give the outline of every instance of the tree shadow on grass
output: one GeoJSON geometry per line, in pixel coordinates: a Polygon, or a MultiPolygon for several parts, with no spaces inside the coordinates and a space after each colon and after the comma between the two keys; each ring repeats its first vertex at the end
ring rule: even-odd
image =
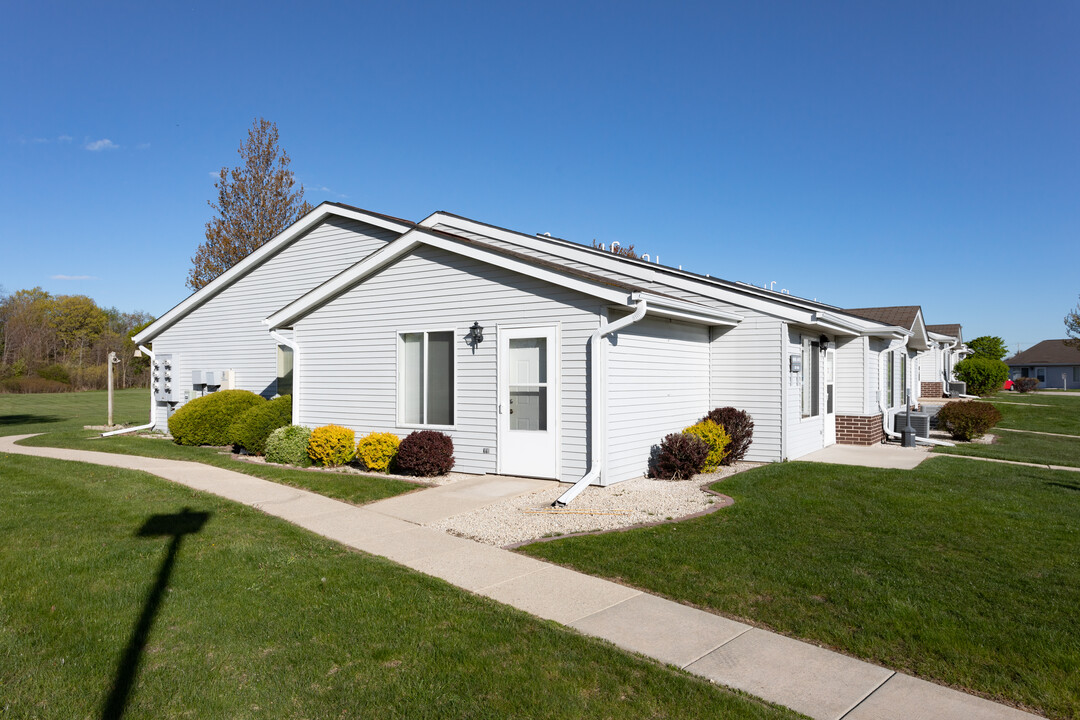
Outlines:
{"type": "Polygon", "coordinates": [[[1058,487],[1069,490],[1080,492],[1080,484],[1060,482],[1047,482],[1046,484],[1051,486],[1058,487]]]}
{"type": "Polygon", "coordinates": [[[16,414],[8,414],[4,415],[0,415],[0,427],[13,425],[54,423],[63,421],[69,419],[62,416],[52,415],[16,414]]]}
{"type": "Polygon", "coordinates": [[[152,515],[137,533],[137,537],[172,537],[167,554],[158,571],[156,579],[145,599],[143,610],[134,628],[126,648],[119,662],[113,684],[102,711],[102,720],[119,720],[123,715],[153,623],[157,614],[166,589],[184,536],[198,533],[211,515],[206,512],[194,512],[185,507],[180,513],[152,515]]]}

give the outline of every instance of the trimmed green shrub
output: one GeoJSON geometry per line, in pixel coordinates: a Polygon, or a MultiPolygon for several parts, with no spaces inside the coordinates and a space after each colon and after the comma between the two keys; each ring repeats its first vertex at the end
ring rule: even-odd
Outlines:
{"type": "Polygon", "coordinates": [[[265,459],[269,462],[284,464],[302,467],[308,467],[312,464],[308,453],[308,445],[311,434],[311,430],[307,427],[295,425],[288,425],[272,431],[265,443],[265,459]]]}
{"type": "Polygon", "coordinates": [[[668,480],[688,479],[701,471],[710,451],[709,445],[699,437],[688,433],[673,433],[664,437],[660,445],[655,448],[649,466],[649,477],[668,480]]]}
{"type": "Polygon", "coordinates": [[[1038,388],[1039,382],[1037,378],[1033,377],[1021,377],[1014,380],[1014,389],[1021,393],[1026,393],[1034,391],[1038,388]]]}
{"type": "Polygon", "coordinates": [[[1003,361],[981,357],[970,357],[957,363],[954,369],[954,373],[958,380],[965,382],[968,394],[985,395],[993,393],[1000,389],[1009,376],[1009,368],[1003,361]]]}
{"type": "Polygon", "coordinates": [[[981,437],[1002,419],[1001,413],[992,404],[978,401],[954,401],[946,404],[937,414],[938,425],[948,431],[954,439],[965,440],[971,440],[981,437]]]}
{"type": "Polygon", "coordinates": [[[38,369],[35,374],[39,377],[44,379],[66,384],[71,384],[71,378],[67,368],[60,364],[52,364],[38,369]]]}
{"type": "Polygon", "coordinates": [[[394,466],[402,474],[425,477],[430,477],[447,474],[455,463],[453,442],[449,435],[438,431],[425,430],[412,432],[401,441],[394,466]]]}
{"type": "Polygon", "coordinates": [[[356,453],[356,443],[354,430],[332,424],[317,428],[311,432],[308,444],[308,455],[314,463],[327,467],[337,467],[352,461],[356,453]]]}
{"type": "Polygon", "coordinates": [[[229,435],[232,443],[252,454],[264,455],[266,440],[272,432],[291,423],[291,396],[284,395],[264,403],[256,404],[241,414],[230,426],[229,435]]]}
{"type": "Polygon", "coordinates": [[[192,400],[181,406],[168,420],[168,427],[175,443],[182,445],[206,445],[219,446],[232,444],[229,432],[231,424],[244,412],[253,406],[267,402],[264,398],[247,390],[222,390],[192,400]]]}
{"type": "Polygon", "coordinates": [[[754,425],[753,419],[748,412],[732,407],[722,407],[710,411],[704,419],[709,419],[724,428],[731,439],[720,465],[733,465],[744,458],[752,442],[754,425]]]}
{"type": "Polygon", "coordinates": [[[386,473],[397,454],[401,440],[394,433],[374,432],[365,436],[358,442],[357,451],[357,459],[369,470],[386,473]]]}
{"type": "Polygon", "coordinates": [[[697,437],[704,441],[709,447],[709,452],[701,468],[702,472],[713,472],[720,466],[721,462],[726,454],[726,450],[730,442],[730,437],[725,429],[710,419],[706,418],[692,426],[685,428],[683,432],[697,437]]]}

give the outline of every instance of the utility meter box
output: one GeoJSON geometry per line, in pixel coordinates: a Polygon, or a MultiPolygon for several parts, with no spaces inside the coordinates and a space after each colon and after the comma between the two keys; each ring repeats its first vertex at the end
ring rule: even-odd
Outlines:
{"type": "Polygon", "coordinates": [[[151,381],[154,400],[160,402],[179,402],[181,398],[181,393],[177,379],[178,370],[174,363],[174,355],[162,353],[155,355],[152,365],[152,374],[151,381]]]}
{"type": "Polygon", "coordinates": [[[203,373],[204,377],[204,383],[208,386],[217,388],[222,385],[222,377],[223,373],[220,371],[206,371],[203,373]]]}
{"type": "Polygon", "coordinates": [[[206,384],[204,378],[204,372],[200,370],[196,370],[192,372],[192,384],[193,388],[206,384]]]}

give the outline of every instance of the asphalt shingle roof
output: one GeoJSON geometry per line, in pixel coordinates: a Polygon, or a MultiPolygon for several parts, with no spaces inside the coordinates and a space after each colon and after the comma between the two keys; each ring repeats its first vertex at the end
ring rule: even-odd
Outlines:
{"type": "Polygon", "coordinates": [[[873,321],[904,328],[910,330],[914,325],[917,316],[920,310],[920,306],[893,306],[891,307],[880,307],[845,309],[844,312],[873,321]]]}
{"type": "Polygon", "coordinates": [[[1006,360],[1008,365],[1080,365],[1080,349],[1067,345],[1065,339],[1054,339],[1043,341],[1024,351],[1006,360]]]}

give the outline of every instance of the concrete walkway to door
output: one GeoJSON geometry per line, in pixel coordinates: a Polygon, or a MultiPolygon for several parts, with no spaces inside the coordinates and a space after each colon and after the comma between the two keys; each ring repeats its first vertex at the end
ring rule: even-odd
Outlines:
{"type": "Polygon", "coordinates": [[[538,481],[498,477],[476,478],[358,507],[309,492],[204,464],[85,451],[15,445],[23,436],[0,437],[0,452],[37,456],[142,470],[186,486],[249,505],[355,549],[382,556],[470,591],[568,626],[729,687],[733,687],[822,720],[861,720],[956,719],[1017,720],[1037,716],[943,687],[805,643],[613,583],[504,550],[446,534],[420,525],[493,500],[530,491],[538,481]]]}

